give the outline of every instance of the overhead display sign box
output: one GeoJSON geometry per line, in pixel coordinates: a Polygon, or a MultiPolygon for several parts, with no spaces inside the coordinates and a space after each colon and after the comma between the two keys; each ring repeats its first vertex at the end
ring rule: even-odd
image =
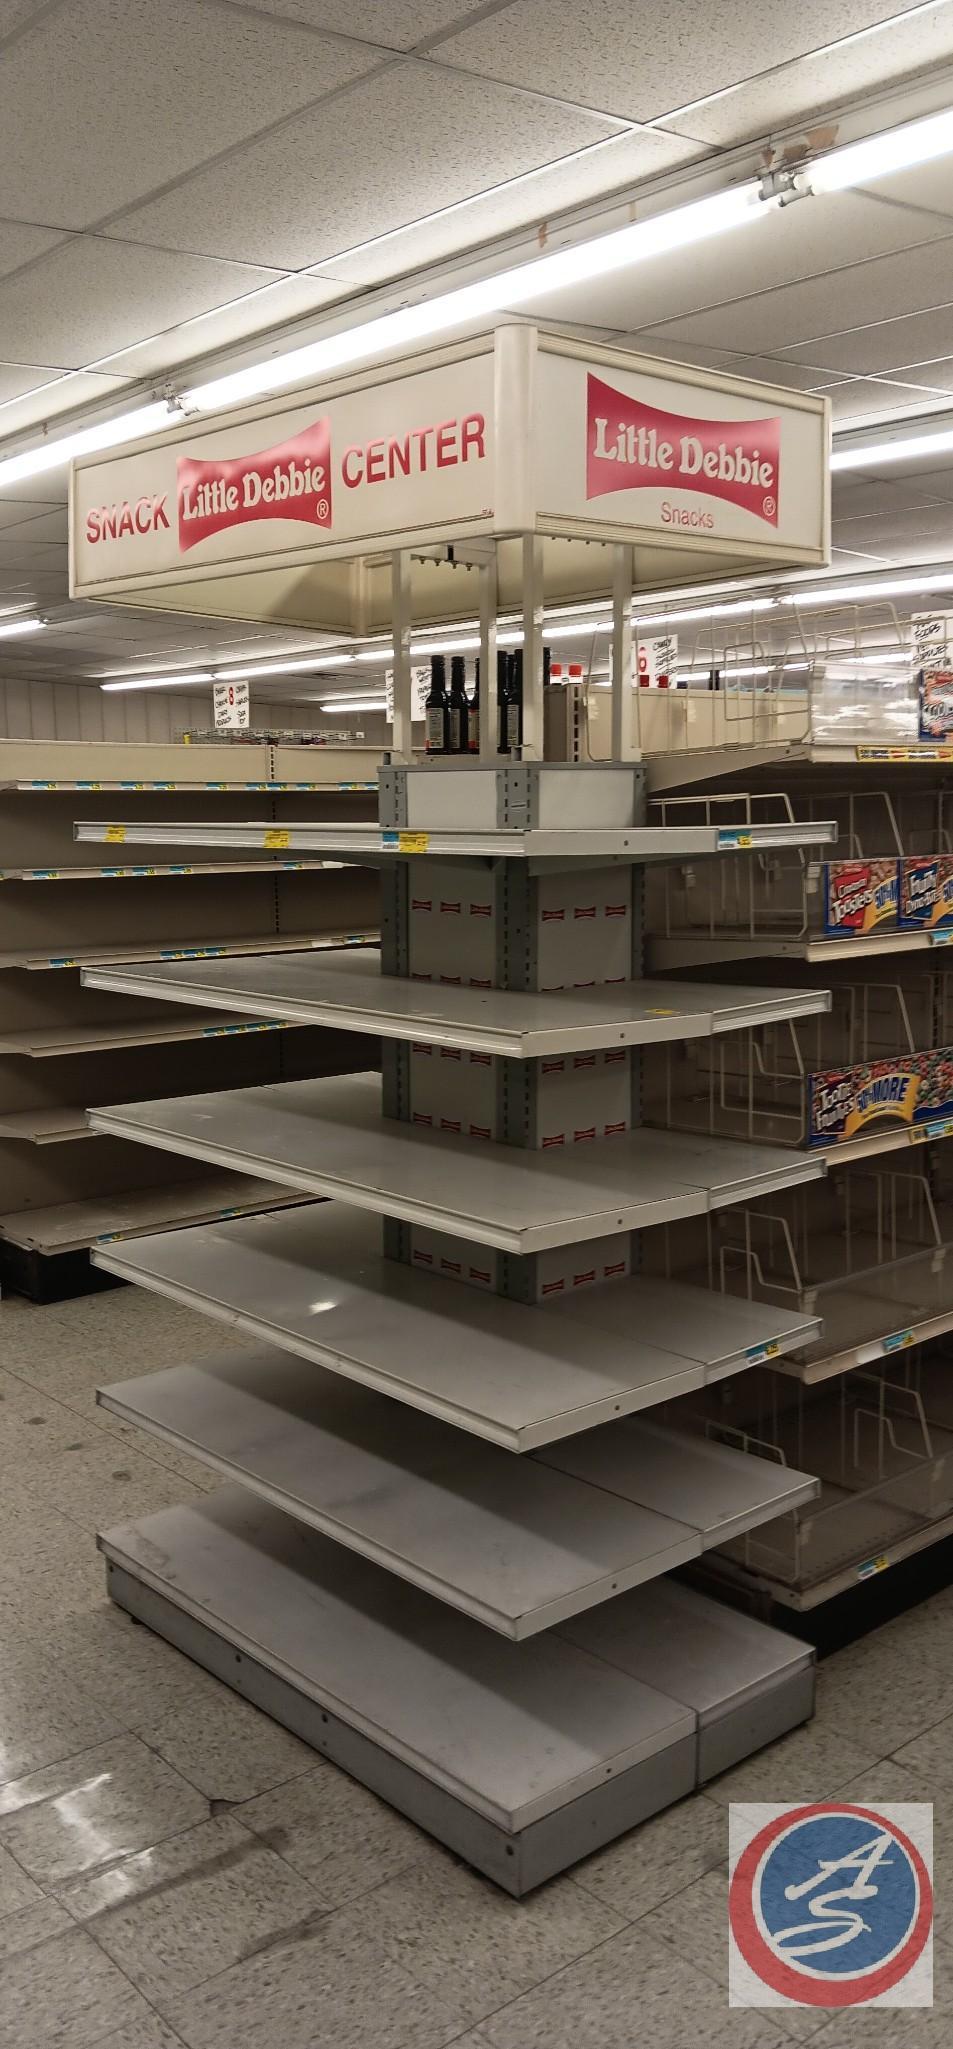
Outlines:
{"type": "Polygon", "coordinates": [[[389,552],[398,545],[433,556],[455,543],[455,564],[425,556],[414,563],[414,602],[418,619],[447,620],[474,610],[475,594],[466,571],[468,542],[500,539],[501,602],[519,598],[521,534],[543,535],[547,594],[570,599],[606,589],[607,564],[593,541],[627,541],[635,546],[637,580],[654,587],[769,566],[823,566],[829,554],[829,411],[824,399],[656,361],[512,322],[481,335],[219,416],[177,425],[149,441],[80,460],[73,467],[70,504],[71,592],[76,598],[361,633],[389,620],[389,552]]]}

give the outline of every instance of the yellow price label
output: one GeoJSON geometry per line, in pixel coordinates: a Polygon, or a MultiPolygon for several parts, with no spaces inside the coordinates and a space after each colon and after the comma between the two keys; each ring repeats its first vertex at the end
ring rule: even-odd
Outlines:
{"type": "Polygon", "coordinates": [[[126,839],[126,826],[121,824],[113,824],[106,827],[105,838],[108,843],[124,843],[126,839]]]}
{"type": "Polygon", "coordinates": [[[290,844],[290,830],[276,828],[265,832],[263,846],[268,850],[279,850],[286,849],[290,844]]]}
{"type": "Polygon", "coordinates": [[[648,1010],[646,1014],[650,1016],[662,1018],[677,1015],[673,1008],[655,1007],[648,1010]]]}
{"type": "Polygon", "coordinates": [[[401,831],[398,837],[399,851],[406,854],[414,854],[426,852],[429,845],[429,832],[423,832],[401,831]]]}

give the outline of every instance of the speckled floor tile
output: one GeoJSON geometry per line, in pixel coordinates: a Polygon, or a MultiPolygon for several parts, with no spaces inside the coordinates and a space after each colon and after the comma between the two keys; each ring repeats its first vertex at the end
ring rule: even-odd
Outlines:
{"type": "Polygon", "coordinates": [[[847,1736],[831,1728],[827,1723],[814,1721],[800,1727],[705,1785],[705,1797],[725,1807],[736,1801],[797,1801],[823,1798],[848,1776],[855,1776],[876,1761],[878,1753],[861,1747],[847,1736]]]}
{"type": "Polygon", "coordinates": [[[953,1712],[953,1657],[945,1667],[915,1656],[904,1646],[902,1630],[895,1634],[891,1625],[824,1660],[818,1668],[817,1721],[877,1757],[888,1755],[953,1712]],[[912,1663],[918,1676],[915,1689],[908,1684],[912,1663]]]}
{"type": "Polygon", "coordinates": [[[82,1434],[74,1412],[49,1396],[34,1389],[8,1371],[0,1371],[0,1473],[9,1466],[22,1470],[24,1465],[50,1459],[82,1434]]]}
{"type": "Polygon", "coordinates": [[[41,1890],[16,1861],[6,1850],[0,1849],[0,1919],[34,1903],[43,1897],[41,1890]]]}
{"type": "Polygon", "coordinates": [[[0,1782],[18,1778],[122,1733],[122,1725],[99,1703],[85,1696],[72,1679],[65,1681],[62,1667],[40,1650],[7,1646],[0,1658],[0,1782]]]}
{"type": "Polygon", "coordinates": [[[49,1637],[49,1652],[71,1675],[87,1696],[102,1703],[124,1726],[136,1730],[146,1721],[155,1722],[186,1702],[227,1696],[227,1690],[203,1669],[103,1598],[95,1611],[67,1621],[49,1637]]]}
{"type": "Polygon", "coordinates": [[[318,1898],[329,1907],[343,1905],[435,1851],[431,1839],[353,1779],[329,1764],[324,1764],[240,1807],[240,1819],[311,1884],[318,1898]]]}
{"type": "Polygon", "coordinates": [[[104,1601],[104,1576],[102,1564],[93,1543],[77,1530],[73,1556],[67,1563],[58,1557],[48,1561],[39,1555],[26,1570],[22,1562],[0,1573],[0,1641],[44,1647],[52,1630],[73,1617],[89,1613],[104,1601]]]}
{"type": "Polygon", "coordinates": [[[688,2044],[703,2044],[705,2049],[778,2049],[783,2038],[761,2014],[729,2009],[725,1994],[683,1957],[638,1924],[613,1937],[479,2025],[495,2049],[642,2049],[687,2049],[688,2044]]]}
{"type": "Polygon", "coordinates": [[[24,1483],[38,1500],[52,1497],[58,1510],[92,1534],[166,1506],[198,1497],[200,1492],[184,1479],[105,1434],[98,1427],[76,1418],[76,1449],[57,1458],[54,1472],[41,1462],[31,1467],[24,1483]]]}
{"type": "Polygon", "coordinates": [[[96,2049],[183,2049],[182,2038],[172,2030],[168,2024],[157,2015],[149,2015],[143,2019],[124,2026],[117,2032],[112,2032],[96,2041],[96,2049]]]}
{"type": "Polygon", "coordinates": [[[584,1953],[624,1924],[624,1918],[576,1886],[571,1877],[560,1877],[517,1904],[493,1884],[442,1851],[373,1891],[335,1919],[340,1924],[363,1930],[425,1986],[474,2023],[584,1953]]]}
{"type": "Polygon", "coordinates": [[[0,1841],[35,1880],[46,1888],[115,1861],[208,1818],[208,1805],[203,1796],[134,1737],[124,1736],[0,1787],[0,1841]]]}
{"type": "Polygon", "coordinates": [[[315,1752],[247,1702],[223,1687],[213,1696],[187,1700],[153,1718],[146,1716],[139,1727],[146,1742],[210,1798],[241,1802],[306,1772],[314,1765],[315,1752]]]}
{"type": "Polygon", "coordinates": [[[897,1763],[908,1766],[935,1788],[935,1795],[944,1795],[948,1799],[953,1797],[953,1758],[950,1753],[953,1740],[953,1713],[908,1743],[894,1747],[893,1754],[897,1763]]]}
{"type": "Polygon", "coordinates": [[[369,1939],[337,1926],[339,1917],[331,1914],[312,1935],[292,1945],[272,1949],[224,1972],[194,1993],[170,2003],[167,2016],[189,2049],[442,2049],[465,2031],[466,2018],[446,2005],[369,1939]]]}
{"type": "Polygon", "coordinates": [[[224,1816],[184,1832],[79,1883],[59,1890],[57,1897],[153,2004],[160,2007],[248,1956],[282,1939],[288,1940],[315,1925],[321,1912],[313,1890],[232,1817],[224,1816]]]}
{"type": "Polygon", "coordinates": [[[0,1920],[0,2049],[88,2049],[110,2038],[124,2049],[135,2039],[131,2031],[151,2018],[149,2007],[125,1976],[84,1932],[51,1900],[0,1920]]]}
{"type": "Polygon", "coordinates": [[[574,1882],[630,1920],[635,1920],[668,1895],[677,1891],[728,1858],[727,1818],[699,1795],[681,1802],[631,1831],[573,1868],[574,1882]]]}
{"type": "MultiPolygon", "coordinates": [[[[640,1925],[651,1935],[667,1943],[713,1980],[727,2001],[728,1961],[728,1870],[710,1872],[651,1911],[640,1925]]],[[[789,2039],[799,2041],[814,2040],[827,2023],[828,2015],[810,2010],[785,2009],[771,2014],[772,2021],[789,2039]]]]}

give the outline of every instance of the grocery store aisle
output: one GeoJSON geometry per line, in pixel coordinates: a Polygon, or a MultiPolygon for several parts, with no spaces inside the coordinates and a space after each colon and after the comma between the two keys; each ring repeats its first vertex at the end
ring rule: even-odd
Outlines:
{"type": "Polygon", "coordinates": [[[519,1904],[505,1897],[311,1751],[107,1603],[93,1532],[215,1485],[206,1470],[95,1409],[95,1384],[235,1344],[207,1321],[132,1289],[41,1309],[12,1298],[0,1308],[0,2049],[312,2049],[533,2049],[688,2049],[754,2049],[791,2039],[898,2049],[953,2042],[953,1859],[944,1827],[953,1809],[953,1589],[826,1662],[815,1722],[519,1904]],[[937,2010],[930,2016],[730,2013],[726,1993],[726,1806],[730,1798],[813,1799],[837,1792],[864,1799],[927,1799],[936,1802],[937,2010]]]}

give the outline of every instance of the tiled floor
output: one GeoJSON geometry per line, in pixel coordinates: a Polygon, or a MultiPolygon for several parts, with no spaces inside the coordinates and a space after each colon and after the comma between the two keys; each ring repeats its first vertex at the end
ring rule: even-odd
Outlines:
{"type": "Polygon", "coordinates": [[[518,1904],[496,1891],[364,1790],[105,1602],[93,1531],[215,1484],[202,1468],[95,1409],[95,1384],[224,1347],[216,1326],[131,1289],[39,1310],[13,1298],[0,1306],[0,2049],[443,2049],[762,2049],[807,2038],[827,2049],[953,2049],[953,1590],[828,1661],[821,1672],[817,1721],[518,1904]],[[930,2015],[892,2012],[838,2017],[729,2011],[726,1995],[726,1805],[732,1797],[777,1800],[824,1797],[837,1791],[864,1799],[932,1799],[936,1808],[937,2006],[930,2015]]]}

